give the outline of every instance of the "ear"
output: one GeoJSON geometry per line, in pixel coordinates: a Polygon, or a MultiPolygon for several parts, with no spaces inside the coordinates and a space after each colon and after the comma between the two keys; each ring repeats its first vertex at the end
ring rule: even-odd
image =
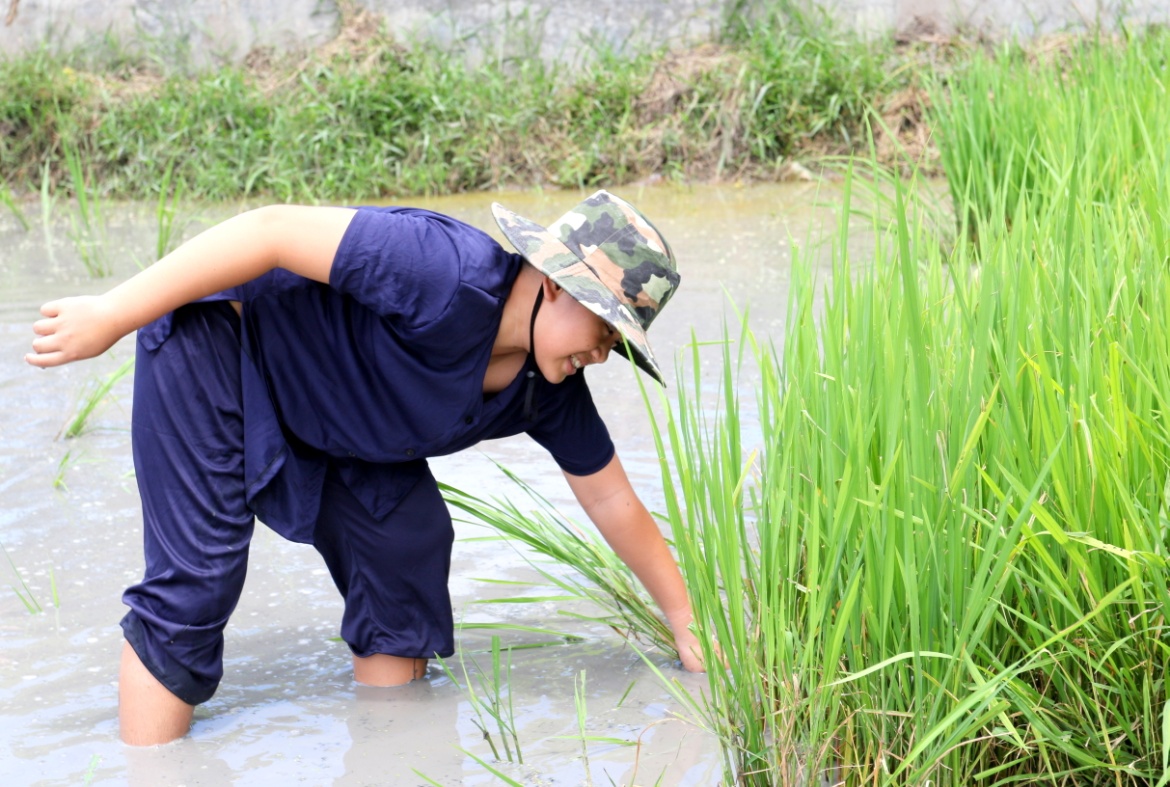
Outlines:
{"type": "Polygon", "coordinates": [[[549,277],[545,275],[542,285],[544,288],[544,297],[546,300],[555,301],[564,290],[549,277]]]}

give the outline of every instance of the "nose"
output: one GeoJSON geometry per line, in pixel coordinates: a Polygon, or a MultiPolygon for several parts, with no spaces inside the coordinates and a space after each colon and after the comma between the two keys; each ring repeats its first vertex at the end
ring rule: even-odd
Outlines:
{"type": "Polygon", "coordinates": [[[606,340],[598,347],[593,350],[591,354],[593,359],[593,363],[605,363],[610,352],[617,343],[618,338],[606,340]]]}

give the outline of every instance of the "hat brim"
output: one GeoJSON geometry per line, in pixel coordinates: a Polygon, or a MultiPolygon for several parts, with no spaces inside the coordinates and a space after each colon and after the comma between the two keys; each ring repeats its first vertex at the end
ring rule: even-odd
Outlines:
{"type": "Polygon", "coordinates": [[[577,301],[619,332],[626,341],[614,346],[614,351],[628,359],[665,387],[664,377],[649,345],[647,334],[630,309],[570,249],[546,228],[521,216],[497,203],[493,203],[492,210],[494,218],[507,239],[527,261],[547,276],[577,301]],[[589,277],[589,287],[582,282],[582,274],[589,277]],[[566,275],[566,270],[573,270],[572,275],[566,275]]]}

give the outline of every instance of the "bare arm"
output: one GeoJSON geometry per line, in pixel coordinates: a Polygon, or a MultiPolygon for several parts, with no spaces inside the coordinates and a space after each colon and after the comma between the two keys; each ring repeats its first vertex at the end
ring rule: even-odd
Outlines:
{"type": "Polygon", "coordinates": [[[350,209],[291,206],[272,206],[243,213],[204,231],[150,267],[102,295],[66,298],[47,303],[40,309],[44,318],[34,323],[33,352],[25,356],[27,363],[44,368],[92,357],[104,352],[120,338],[180,306],[256,278],[278,266],[312,279],[328,283],[333,258],[354,212],[350,209]]]}
{"type": "Polygon", "coordinates": [[[616,454],[607,466],[590,476],[565,475],[575,495],[585,511],[614,551],[630,568],[646,588],[664,614],[673,632],[683,666],[689,671],[703,671],[702,652],[694,635],[688,627],[692,620],[692,612],[686,589],[676,564],[653,518],[637,496],[616,454]]]}

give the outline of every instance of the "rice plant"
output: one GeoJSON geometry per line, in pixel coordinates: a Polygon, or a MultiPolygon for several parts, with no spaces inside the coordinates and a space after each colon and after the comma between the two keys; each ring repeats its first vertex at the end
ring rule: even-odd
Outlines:
{"type": "Polygon", "coordinates": [[[30,230],[30,224],[24,213],[11,191],[4,184],[0,183],[0,205],[7,207],[18,222],[25,231],[30,230]]]}
{"type": "Polygon", "coordinates": [[[491,599],[491,603],[509,602],[530,603],[537,601],[589,601],[601,610],[600,616],[561,612],[567,615],[608,626],[624,637],[650,645],[665,654],[676,657],[673,634],[657,614],[653,602],[625,565],[593,530],[579,527],[507,469],[500,468],[539,508],[525,510],[506,498],[484,500],[444,484],[439,485],[447,503],[471,515],[470,522],[488,525],[508,540],[527,546],[532,552],[574,569],[570,574],[552,571],[531,560],[530,564],[550,586],[562,591],[562,596],[501,598],[491,599]]]}
{"type": "MultiPolygon", "coordinates": [[[[62,431],[65,439],[77,437],[86,431],[90,418],[98,408],[109,396],[114,386],[123,378],[133,370],[135,363],[134,358],[129,358],[117,368],[102,378],[90,380],[87,384],[76,411],[62,431]]],[[[66,460],[62,460],[62,470],[66,460]]]]}
{"type": "MultiPolygon", "coordinates": [[[[1113,39],[1101,37],[1066,40],[1063,46],[1028,51],[1015,44],[1005,44],[988,56],[978,53],[944,80],[936,80],[932,91],[933,119],[941,161],[954,205],[966,205],[970,216],[956,216],[974,231],[979,220],[1015,221],[1019,204],[1026,202],[1030,210],[1020,218],[1033,219],[1059,194],[1066,163],[1076,162],[1081,198],[1091,202],[1110,202],[1127,198],[1131,189],[1141,189],[1143,202],[1165,220],[1167,205],[1149,198],[1165,196],[1170,153],[1163,139],[1170,117],[1170,76],[1164,66],[1170,56],[1170,35],[1159,27],[1113,39]]],[[[1158,225],[1152,229],[1159,238],[1166,230],[1158,225]]]]}
{"type": "Polygon", "coordinates": [[[100,196],[89,168],[82,163],[81,153],[76,149],[67,147],[63,152],[76,203],[76,210],[71,216],[70,238],[83,264],[90,276],[97,278],[109,276],[112,272],[106,250],[106,225],[100,196]]]}
{"type": "MultiPolygon", "coordinates": [[[[796,785],[824,776],[848,785],[1164,784],[1168,757],[1166,676],[1170,671],[1166,497],[1170,471],[1170,429],[1165,420],[1170,344],[1154,326],[1170,306],[1166,249],[1151,241],[1149,214],[1140,206],[1083,201],[1073,176],[1065,175],[1063,196],[1038,209],[1021,202],[1012,230],[993,222],[979,226],[979,249],[962,243],[946,254],[898,184],[890,225],[874,220],[875,256],[856,266],[842,232],[831,282],[816,282],[798,265],[783,346],[760,344],[748,330],[723,342],[718,402],[704,401],[698,379],[681,378],[659,437],[674,540],[712,665],[717,641],[729,668],[710,671],[705,701],[691,705],[723,742],[727,784],[796,785]],[[760,381],[746,416],[738,382],[746,364],[754,365],[760,381]],[[760,445],[744,445],[742,425],[749,418],[761,428],[760,445]],[[814,309],[814,293],[824,285],[825,305],[814,309]]],[[[696,342],[689,363],[697,376],[702,351],[696,342]]]]}
{"type": "MultiPolygon", "coordinates": [[[[27,584],[5,547],[0,542],[0,552],[2,552],[15,580],[20,584],[18,588],[15,584],[10,586],[29,614],[36,614],[43,611],[43,607],[27,584]]],[[[52,580],[52,591],[55,607],[58,603],[55,581],[52,580]]]]}
{"type": "Polygon", "coordinates": [[[511,664],[511,649],[502,649],[500,637],[494,635],[491,639],[491,672],[485,672],[474,657],[470,657],[476,675],[473,679],[462,656],[459,661],[464,681],[460,684],[445,659],[439,659],[442,668],[454,684],[463,686],[476,718],[472,720],[491,749],[493,757],[497,762],[507,761],[523,764],[523,757],[516,728],[513,698],[510,686],[511,664]]]}
{"type": "Polygon", "coordinates": [[[156,239],[155,260],[160,259],[170,252],[182,241],[183,227],[179,220],[179,207],[184,189],[184,183],[174,177],[174,166],[173,162],[167,166],[160,184],[155,210],[157,232],[156,239]]]}

